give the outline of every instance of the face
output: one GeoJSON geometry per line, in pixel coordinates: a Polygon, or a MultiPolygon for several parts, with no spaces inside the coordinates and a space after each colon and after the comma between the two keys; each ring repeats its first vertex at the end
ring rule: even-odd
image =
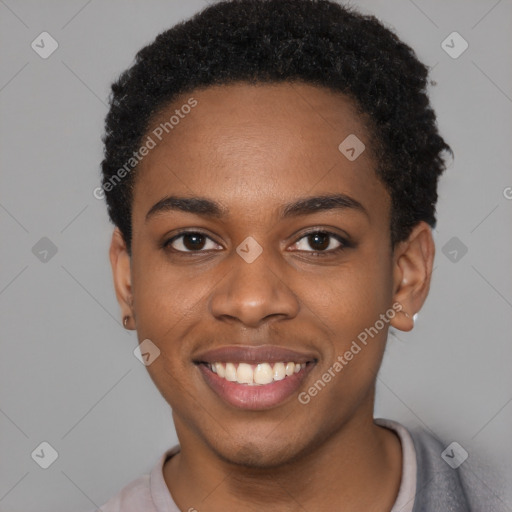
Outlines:
{"type": "Polygon", "coordinates": [[[134,192],[132,218],[133,231],[131,259],[126,253],[121,238],[114,238],[111,251],[118,298],[134,319],[140,343],[148,338],[161,352],[147,368],[156,386],[171,406],[180,442],[193,441],[224,460],[247,465],[273,467],[311,452],[345,426],[371,421],[373,410],[373,390],[389,326],[402,320],[388,312],[399,295],[407,265],[390,244],[390,196],[376,175],[367,130],[347,97],[318,87],[286,83],[274,85],[235,85],[210,87],[179,98],[153,123],[156,128],[192,97],[198,103],[167,133],[147,132],[158,143],[139,164],[134,192]],[[367,146],[355,160],[349,160],[337,147],[352,133],[367,146]]]}

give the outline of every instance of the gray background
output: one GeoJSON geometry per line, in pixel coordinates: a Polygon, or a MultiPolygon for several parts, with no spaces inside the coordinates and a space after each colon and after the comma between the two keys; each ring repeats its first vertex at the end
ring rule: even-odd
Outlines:
{"type": "MultiPolygon", "coordinates": [[[[99,184],[103,125],[110,82],[133,61],[134,53],[163,30],[207,5],[204,0],[170,1],[65,1],[0,0],[0,105],[1,220],[0,314],[1,336],[0,385],[0,510],[18,512],[88,510],[100,505],[131,480],[150,470],[164,450],[176,443],[170,410],[133,352],[137,344],[136,334],[122,329],[107,256],[111,230],[104,203],[94,198],[92,192],[99,184]],[[42,59],[30,46],[42,31],[48,31],[60,46],[48,59],[42,59]],[[30,456],[43,440],[51,444],[60,455],[45,471],[30,456]],[[38,241],[46,236],[58,250],[43,257],[38,241]]],[[[456,154],[440,185],[439,220],[435,235],[437,251],[431,294],[412,332],[392,334],[378,382],[376,416],[393,418],[409,426],[422,425],[448,444],[456,440],[470,454],[465,464],[489,464],[489,469],[478,474],[488,492],[498,494],[506,510],[512,510],[512,494],[502,486],[512,487],[512,376],[511,367],[512,287],[511,257],[512,177],[510,171],[512,131],[512,1],[457,1],[367,0],[354,3],[364,11],[374,13],[417,50],[419,57],[432,68],[431,98],[438,115],[440,129],[456,154]],[[444,51],[440,43],[455,30],[469,43],[469,48],[455,60],[444,51]]]]}

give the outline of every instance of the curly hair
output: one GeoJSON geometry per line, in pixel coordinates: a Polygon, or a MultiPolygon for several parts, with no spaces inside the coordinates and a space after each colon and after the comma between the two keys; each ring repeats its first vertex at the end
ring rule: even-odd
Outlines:
{"type": "Polygon", "coordinates": [[[350,97],[366,122],[372,143],[372,154],[376,155],[376,173],[391,197],[391,245],[407,238],[414,226],[422,220],[435,227],[438,178],[445,169],[444,151],[452,152],[438,132],[435,114],[427,96],[428,68],[418,60],[413,50],[373,16],[363,15],[351,8],[329,0],[224,0],[216,3],[158,35],[153,42],[138,51],[132,66],[123,72],[111,86],[110,107],[105,122],[102,189],[106,198],[110,220],[119,228],[131,253],[132,226],[131,219],[134,181],[137,167],[133,157],[155,116],[162,112],[177,96],[203,87],[238,82],[263,83],[300,82],[327,88],[350,97]],[[126,172],[127,161],[132,161],[133,172],[126,172]],[[119,181],[119,171],[124,167],[123,179],[119,181]]]}

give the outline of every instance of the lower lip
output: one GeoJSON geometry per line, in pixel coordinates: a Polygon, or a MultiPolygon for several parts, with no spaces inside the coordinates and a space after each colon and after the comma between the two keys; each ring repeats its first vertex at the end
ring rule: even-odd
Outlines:
{"type": "Polygon", "coordinates": [[[198,365],[201,372],[208,385],[225,401],[229,404],[240,409],[253,410],[261,410],[273,408],[281,404],[298,390],[302,382],[314,365],[313,363],[308,363],[305,368],[298,372],[279,381],[274,381],[265,385],[249,385],[232,382],[220,377],[209,369],[204,363],[198,365]]]}

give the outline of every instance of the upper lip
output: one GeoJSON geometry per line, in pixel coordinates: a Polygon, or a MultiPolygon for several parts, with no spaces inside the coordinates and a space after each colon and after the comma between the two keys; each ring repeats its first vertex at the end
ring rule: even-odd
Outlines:
{"type": "Polygon", "coordinates": [[[233,345],[231,346],[224,346],[206,351],[201,353],[194,358],[194,362],[198,363],[233,362],[243,362],[253,364],[266,362],[270,363],[285,362],[306,363],[316,361],[315,355],[311,353],[299,352],[284,347],[272,345],[249,346],[233,345]]]}

